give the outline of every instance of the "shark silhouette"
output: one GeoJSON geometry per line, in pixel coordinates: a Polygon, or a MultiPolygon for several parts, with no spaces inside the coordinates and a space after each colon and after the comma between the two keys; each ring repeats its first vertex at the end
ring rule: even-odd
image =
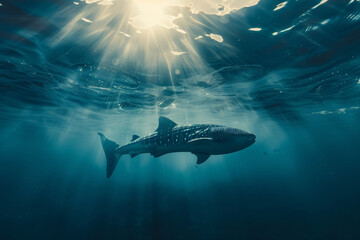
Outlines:
{"type": "Polygon", "coordinates": [[[141,138],[137,135],[133,135],[131,142],[122,146],[107,138],[101,133],[99,133],[104,151],[107,159],[107,177],[111,176],[117,164],[120,157],[125,154],[130,154],[132,158],[142,153],[149,153],[156,158],[168,153],[179,152],[191,152],[197,156],[197,164],[203,163],[212,155],[218,155],[232,153],[243,149],[251,145],[255,142],[255,135],[239,129],[227,127],[219,125],[199,124],[184,126],[179,126],[171,120],[165,117],[159,117],[159,125],[155,132],[147,136],[141,138]]]}

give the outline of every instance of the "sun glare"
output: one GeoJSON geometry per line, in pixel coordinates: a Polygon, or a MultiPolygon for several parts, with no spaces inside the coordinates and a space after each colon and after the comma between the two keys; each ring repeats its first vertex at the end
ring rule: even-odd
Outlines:
{"type": "Polygon", "coordinates": [[[133,13],[130,19],[129,23],[136,28],[150,28],[154,26],[162,26],[168,28],[174,28],[173,20],[178,17],[176,17],[165,13],[166,1],[162,0],[133,0],[133,13]]]}
{"type": "Polygon", "coordinates": [[[202,43],[207,41],[207,37],[221,44],[225,41],[218,32],[204,29],[202,35],[198,32],[203,23],[190,16],[199,13],[224,15],[235,9],[239,9],[243,7],[256,4],[259,0],[226,1],[222,0],[79,0],[58,12],[57,16],[61,18],[69,14],[74,14],[74,6],[77,12],[61,30],[58,34],[51,39],[51,45],[55,46],[66,40],[76,41],[79,45],[88,44],[91,48],[88,54],[96,54],[96,58],[100,65],[116,66],[119,71],[129,72],[134,74],[141,73],[141,78],[145,78],[150,82],[173,83],[182,77],[181,73],[186,71],[193,74],[201,74],[201,72],[209,72],[210,67],[200,56],[194,42],[203,37],[202,43]],[[200,25],[194,28],[198,37],[194,39],[194,35],[189,32],[192,23],[200,25]],[[224,10],[219,12],[219,1],[224,5],[224,10]]]}

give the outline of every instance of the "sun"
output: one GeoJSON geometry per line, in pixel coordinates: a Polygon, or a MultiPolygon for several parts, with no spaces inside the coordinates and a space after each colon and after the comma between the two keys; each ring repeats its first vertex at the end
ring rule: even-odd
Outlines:
{"type": "Polygon", "coordinates": [[[133,0],[133,9],[129,23],[136,28],[145,29],[150,28],[154,26],[160,26],[168,28],[173,28],[174,26],[173,21],[178,17],[170,15],[165,12],[165,8],[168,6],[164,0],[133,0]]]}

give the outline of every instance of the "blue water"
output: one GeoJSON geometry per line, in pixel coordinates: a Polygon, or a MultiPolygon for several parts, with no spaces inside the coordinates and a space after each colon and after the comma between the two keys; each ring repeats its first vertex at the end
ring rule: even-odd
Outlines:
{"type": "MultiPolygon", "coordinates": [[[[263,0],[251,6],[233,10],[226,14],[216,14],[208,10],[192,11],[190,6],[179,5],[165,8],[169,16],[179,16],[173,22],[177,27],[154,26],[147,30],[127,23],[132,1],[117,1],[111,6],[81,1],[0,0],[0,239],[275,239],[360,239],[360,2],[347,0],[311,1],[287,1],[263,0]],[[122,156],[112,177],[106,179],[106,160],[97,132],[101,132],[121,144],[128,144],[133,134],[143,136],[156,130],[159,116],[166,116],[181,125],[203,123],[219,124],[239,128],[257,134],[256,143],[248,148],[232,154],[216,156],[196,167],[196,157],[189,153],[173,153],[157,158],[144,154],[133,158],[122,156]]],[[[219,5],[220,12],[229,9],[219,5]]]]}

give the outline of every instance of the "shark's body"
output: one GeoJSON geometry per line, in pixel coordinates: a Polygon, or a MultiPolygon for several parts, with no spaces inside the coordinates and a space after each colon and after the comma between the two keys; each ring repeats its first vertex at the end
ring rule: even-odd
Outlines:
{"type": "Polygon", "coordinates": [[[168,118],[159,117],[159,126],[154,133],[144,137],[133,135],[132,141],[125,145],[121,146],[105,137],[103,134],[99,133],[107,160],[107,176],[110,177],[115,168],[120,156],[124,154],[129,154],[133,157],[142,153],[149,153],[155,157],[158,157],[168,153],[179,152],[191,152],[197,156],[197,164],[203,163],[212,155],[226,154],[241,150],[251,145],[255,142],[255,135],[236,128],[230,128],[219,125],[200,124],[185,126],[179,126],[168,118]]]}

